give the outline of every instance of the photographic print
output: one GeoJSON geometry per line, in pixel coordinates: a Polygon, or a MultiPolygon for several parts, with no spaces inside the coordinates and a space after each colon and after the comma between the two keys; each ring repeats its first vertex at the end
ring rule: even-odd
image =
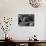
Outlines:
{"type": "Polygon", "coordinates": [[[34,14],[19,14],[18,17],[18,24],[21,26],[34,26],[34,14]]]}

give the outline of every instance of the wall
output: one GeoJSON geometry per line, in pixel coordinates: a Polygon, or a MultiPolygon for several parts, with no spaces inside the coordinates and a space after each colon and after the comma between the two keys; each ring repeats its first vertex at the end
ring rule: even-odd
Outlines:
{"type": "MultiPolygon", "coordinates": [[[[45,11],[46,12],[46,6],[43,5],[43,7],[40,7],[40,8],[33,8],[30,5],[28,0],[0,0],[0,18],[6,16],[6,17],[13,17],[13,22],[12,22],[12,25],[10,31],[7,32],[10,33],[12,36],[15,37],[17,40],[26,40],[29,39],[29,37],[32,37],[35,34],[37,35],[37,37],[39,40],[44,40],[45,39],[45,35],[46,33],[45,33],[45,28],[44,27],[45,27],[45,21],[44,21],[45,20],[45,16],[44,15],[46,15],[45,11]],[[20,26],[18,26],[18,14],[34,14],[35,15],[35,26],[34,27],[20,27],[20,26]],[[45,33],[45,34],[44,33],[45,33]]],[[[2,36],[0,36],[0,39],[5,39],[2,36]]],[[[2,31],[0,31],[1,32],[0,35],[2,35],[2,33],[4,34],[2,31]]]]}

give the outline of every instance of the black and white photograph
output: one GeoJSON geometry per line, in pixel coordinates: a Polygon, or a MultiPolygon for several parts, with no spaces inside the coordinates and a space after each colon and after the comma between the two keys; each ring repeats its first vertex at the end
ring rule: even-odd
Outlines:
{"type": "Polygon", "coordinates": [[[21,26],[34,26],[34,14],[19,14],[18,19],[18,24],[21,26]]]}

